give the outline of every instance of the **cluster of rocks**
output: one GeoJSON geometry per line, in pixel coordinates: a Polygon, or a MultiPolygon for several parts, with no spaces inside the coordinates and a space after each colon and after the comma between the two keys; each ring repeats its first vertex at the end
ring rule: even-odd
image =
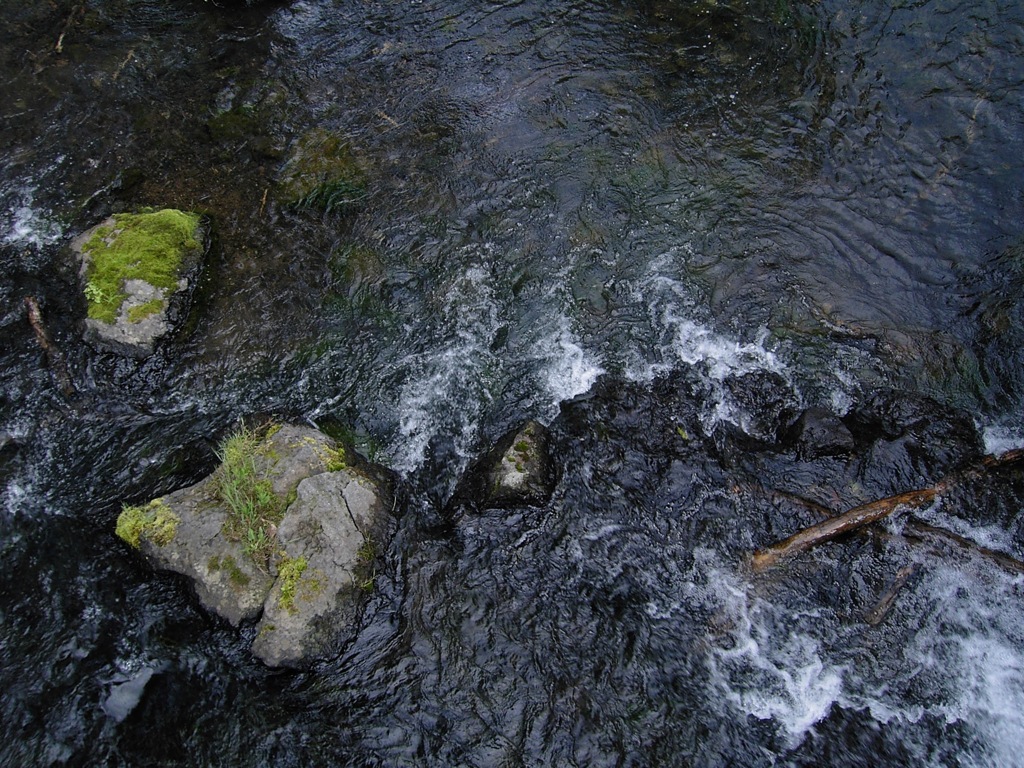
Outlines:
{"type": "MultiPolygon", "coordinates": [[[[224,490],[224,465],[202,481],[140,506],[124,508],[117,530],[155,568],[187,576],[203,606],[235,626],[256,625],[252,653],[269,666],[303,666],[334,653],[356,630],[365,593],[372,587],[375,552],[386,544],[395,495],[393,476],[309,426],[282,425],[269,430],[255,445],[252,460],[257,482],[264,484],[279,513],[268,527],[246,528],[224,490]]],[[[822,408],[802,409],[792,388],[776,373],[762,371],[726,377],[716,396],[727,399],[737,430],[705,435],[697,404],[710,398],[696,379],[657,384],[642,396],[607,379],[584,397],[565,404],[553,432],[532,420],[508,432],[465,473],[445,511],[451,520],[483,510],[548,505],[559,478],[551,443],[558,442],[560,455],[582,449],[583,437],[623,429],[618,441],[598,440],[587,449],[593,463],[610,467],[625,466],[617,454],[601,461],[601,452],[629,445],[641,452],[670,458],[666,465],[679,471],[670,479],[626,475],[616,480],[622,489],[650,481],[654,496],[700,475],[733,474],[739,456],[791,456],[798,474],[856,476],[850,487],[869,487],[873,480],[895,474],[907,485],[927,481],[933,465],[954,466],[981,452],[972,425],[929,404],[896,397],[870,401],[842,417],[822,408]],[[934,461],[922,472],[918,458],[925,444],[934,461]]],[[[72,243],[86,303],[85,336],[94,345],[129,357],[144,358],[183,327],[210,248],[208,221],[198,214],[171,209],[116,214],[85,232],[72,243]]],[[[277,198],[283,206],[339,214],[359,206],[366,195],[366,174],[343,138],[315,130],[297,140],[277,175],[277,198]]],[[[10,438],[0,434],[0,452],[10,438]]]]}
{"type": "MultiPolygon", "coordinates": [[[[137,549],[152,567],[188,577],[202,606],[236,626],[257,621],[252,653],[269,666],[301,667],[336,652],[357,627],[364,596],[372,589],[375,554],[386,544],[395,496],[393,478],[385,468],[368,462],[310,426],[283,425],[269,429],[265,437],[253,443],[254,480],[265,483],[285,509],[271,535],[274,540],[271,555],[264,560],[253,556],[250,540],[239,529],[223,490],[224,464],[200,482],[137,507],[126,507],[118,520],[118,535],[137,549]]],[[[467,475],[454,499],[476,509],[547,503],[557,477],[548,449],[546,428],[532,420],[506,435],[467,475]]]]}
{"type": "MultiPolygon", "coordinates": [[[[270,666],[304,666],[333,652],[355,631],[364,595],[372,588],[374,555],[386,541],[394,494],[393,478],[385,468],[367,462],[312,427],[289,425],[274,427],[253,446],[254,481],[265,484],[281,512],[270,526],[245,527],[224,491],[224,464],[200,482],[139,506],[124,507],[116,531],[156,569],[179,574],[189,579],[202,606],[235,626],[255,624],[254,655],[270,666]]],[[[98,349],[141,361],[184,330],[211,246],[209,221],[198,213],[167,208],[113,214],[70,242],[87,310],[83,337],[98,349]]],[[[340,214],[357,207],[366,194],[363,168],[343,138],[321,130],[299,136],[282,164],[275,189],[279,204],[296,209],[318,208],[319,212],[340,214]]],[[[552,491],[556,477],[547,449],[547,431],[539,423],[529,422],[507,436],[469,472],[455,499],[476,508],[545,503],[552,491]]]]}

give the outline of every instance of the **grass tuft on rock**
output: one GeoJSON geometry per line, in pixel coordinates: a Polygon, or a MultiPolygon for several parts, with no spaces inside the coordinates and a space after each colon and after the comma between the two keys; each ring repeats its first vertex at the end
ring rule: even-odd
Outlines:
{"type": "Polygon", "coordinates": [[[223,504],[229,515],[223,531],[229,539],[241,542],[245,552],[258,565],[266,569],[276,548],[276,529],[284,515],[286,500],[277,495],[267,474],[268,458],[266,454],[267,446],[264,436],[258,432],[244,427],[221,442],[218,452],[221,464],[216,471],[214,484],[218,501],[223,504]]]}

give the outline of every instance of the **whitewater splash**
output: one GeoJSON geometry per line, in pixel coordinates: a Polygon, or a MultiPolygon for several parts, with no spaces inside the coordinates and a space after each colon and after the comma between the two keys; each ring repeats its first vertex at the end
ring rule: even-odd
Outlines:
{"type": "Polygon", "coordinates": [[[514,327],[517,321],[505,317],[494,287],[496,280],[489,267],[475,265],[453,278],[439,294],[442,298],[438,316],[438,331],[444,338],[428,350],[401,361],[406,378],[397,395],[398,428],[391,453],[392,467],[405,474],[420,468],[428,458],[432,445],[439,437],[451,442],[461,472],[476,450],[481,424],[497,395],[508,387],[521,387],[522,408],[532,417],[549,423],[558,413],[560,403],[589,390],[604,370],[593,353],[587,350],[573,329],[571,319],[560,309],[566,299],[556,290],[547,297],[556,304],[538,327],[525,326],[522,318],[512,334],[515,340],[506,347],[493,343],[510,321],[514,327]]]}
{"type": "MultiPolygon", "coordinates": [[[[0,231],[4,231],[0,241],[5,244],[39,247],[56,243],[63,235],[63,227],[35,205],[36,186],[23,185],[15,187],[8,187],[0,192],[0,200],[5,201],[0,210],[6,213],[0,221],[0,231]]],[[[59,157],[49,170],[58,166],[65,158],[59,157]]]]}
{"type": "Polygon", "coordinates": [[[1024,448],[1024,426],[1011,424],[1000,424],[983,427],[982,434],[986,453],[996,455],[1012,450],[1024,448]]]}
{"type": "Polygon", "coordinates": [[[878,628],[868,628],[855,618],[844,618],[820,608],[787,606],[758,594],[758,586],[717,564],[715,553],[698,550],[694,573],[701,573],[700,584],[688,586],[685,610],[705,610],[714,616],[707,648],[711,698],[720,702],[723,717],[750,717],[774,723],[788,750],[797,749],[834,707],[868,713],[881,726],[899,729],[901,742],[923,765],[946,766],[946,759],[933,748],[940,733],[953,725],[972,735],[962,744],[952,744],[959,764],[973,766],[1022,766],[1024,757],[1024,614],[1004,609],[1024,585],[1024,578],[989,572],[977,573],[928,561],[920,563],[927,573],[902,604],[911,637],[906,643],[878,628]],[[867,632],[873,633],[873,659],[846,654],[867,632]]]}
{"type": "MultiPolygon", "coordinates": [[[[720,634],[709,643],[708,658],[712,685],[718,700],[728,706],[733,713],[776,722],[789,749],[799,745],[813,726],[824,718],[841,696],[847,669],[828,662],[822,650],[822,642],[809,628],[820,624],[823,617],[819,610],[807,610],[793,614],[753,595],[750,588],[734,574],[714,568],[709,574],[709,589],[704,596],[713,608],[720,634]]],[[[709,560],[709,552],[698,552],[698,562],[709,560]]]]}
{"type": "Polygon", "coordinates": [[[558,314],[550,330],[536,342],[533,357],[540,367],[541,401],[537,405],[542,418],[550,420],[558,414],[560,403],[589,391],[604,370],[594,355],[584,348],[571,327],[569,319],[563,314],[558,314]]]}
{"type": "Polygon", "coordinates": [[[408,380],[401,388],[397,403],[399,418],[398,438],[391,457],[393,468],[402,473],[411,472],[423,465],[435,435],[444,434],[454,441],[458,455],[468,456],[478,433],[480,417],[485,407],[493,398],[492,389],[497,373],[498,360],[491,348],[491,343],[500,326],[498,307],[491,286],[493,281],[489,270],[482,266],[474,266],[455,278],[440,295],[442,302],[439,315],[445,339],[429,350],[404,361],[409,371],[408,380]]]}

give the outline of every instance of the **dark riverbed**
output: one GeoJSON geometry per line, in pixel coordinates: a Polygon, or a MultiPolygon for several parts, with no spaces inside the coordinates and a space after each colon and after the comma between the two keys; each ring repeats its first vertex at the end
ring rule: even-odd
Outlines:
{"type": "MultiPolygon", "coordinates": [[[[1024,622],[1020,621],[1021,577],[964,548],[917,541],[898,521],[812,552],[765,576],[750,573],[748,553],[817,520],[804,500],[834,511],[932,483],[981,457],[1024,444],[1024,226],[1024,11],[1017,3],[683,2],[275,2],[250,7],[187,0],[55,0],[0,9],[0,356],[0,710],[9,735],[0,747],[3,764],[110,765],[1020,765],[1024,735],[1024,622]],[[346,425],[364,451],[397,470],[405,490],[358,635],[342,656],[305,673],[268,671],[248,654],[253,628],[236,631],[205,614],[184,582],[151,572],[112,533],[120,507],[189,484],[213,469],[215,443],[242,417],[258,415],[346,425]],[[111,212],[166,205],[205,212],[216,235],[208,270],[186,330],[141,364],[94,349],[80,340],[85,306],[66,243],[111,212]],[[548,506],[450,516],[445,506],[466,465],[505,431],[528,417],[551,425],[561,480],[548,506]],[[327,213],[286,207],[276,180],[290,149],[312,128],[344,137],[367,175],[359,205],[327,213]],[[846,457],[804,455],[784,427],[810,405],[844,416],[858,443],[846,457]],[[24,297],[36,298],[72,384],[67,392],[26,319],[24,297]],[[914,572],[879,626],[864,621],[903,567],[914,572]]],[[[988,548],[1022,559],[1020,471],[1005,470],[950,495],[917,516],[988,548]]]]}

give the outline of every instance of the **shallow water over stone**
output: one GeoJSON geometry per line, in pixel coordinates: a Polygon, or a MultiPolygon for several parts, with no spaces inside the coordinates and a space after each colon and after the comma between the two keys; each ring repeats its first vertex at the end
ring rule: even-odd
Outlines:
{"type": "MultiPolygon", "coordinates": [[[[900,763],[1010,765],[1020,761],[1024,672],[1019,576],[910,543],[899,526],[820,550],[763,579],[745,569],[748,552],[815,520],[771,494],[799,495],[835,510],[931,483],[973,455],[953,448],[977,426],[999,450],[1021,444],[1022,344],[1021,9],[1012,3],[573,2],[568,4],[305,1],[222,6],[193,0],[64,0],[3,10],[0,205],[0,471],[5,509],[0,526],[3,718],[17,736],[0,747],[5,762],[54,764],[725,765],[900,763]],[[270,673],[249,656],[254,627],[237,632],[202,612],[185,583],[149,572],[112,534],[119,507],[193,483],[213,467],[215,442],[243,415],[346,424],[365,450],[400,472],[405,490],[360,631],[343,656],[308,673],[270,673]],[[85,309],[67,242],[111,213],[146,205],[208,213],[215,241],[206,281],[182,333],[141,363],[97,350],[80,340],[85,309]],[[561,477],[547,506],[451,517],[444,511],[465,467],[501,435],[529,417],[550,425],[561,477]],[[966,409],[971,420],[925,409],[934,431],[857,444],[858,460],[801,457],[779,425],[814,405],[847,417],[889,387],[966,409]],[[290,153],[312,130],[342,137],[366,181],[357,201],[329,212],[287,206],[277,181],[290,153]],[[35,297],[74,386],[67,395],[25,317],[24,297],[35,297]],[[902,566],[917,565],[889,620],[872,629],[863,621],[902,566]]],[[[928,510],[926,521],[1020,558],[1020,481],[1012,474],[928,510]]]]}

